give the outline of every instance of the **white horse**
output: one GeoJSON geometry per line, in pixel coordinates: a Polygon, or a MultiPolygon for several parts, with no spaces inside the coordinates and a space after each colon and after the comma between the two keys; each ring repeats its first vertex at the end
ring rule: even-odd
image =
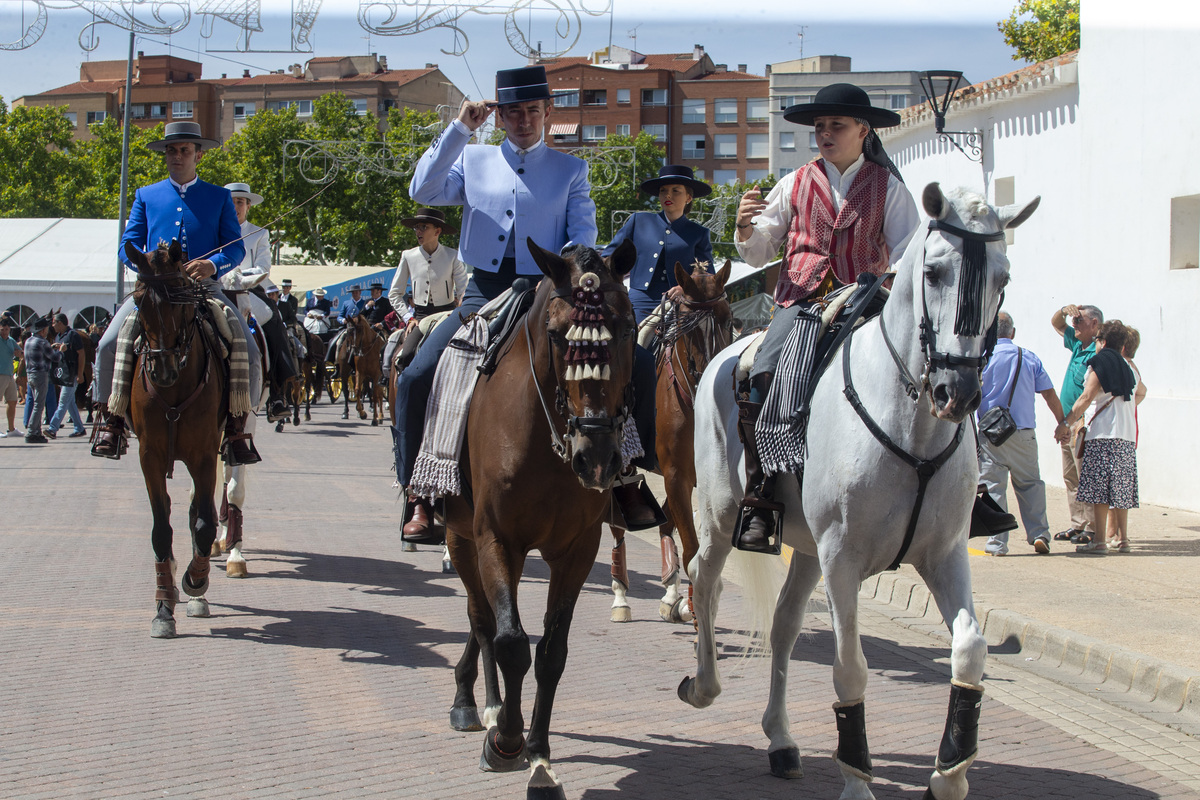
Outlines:
{"type": "MultiPolygon", "coordinates": [[[[836,640],[833,678],[839,743],[835,756],[846,782],[841,800],[870,800],[871,763],[867,743],[863,704],[868,673],[858,633],[857,598],[862,580],[904,562],[914,565],[930,589],[952,633],[950,715],[925,798],[961,800],[967,795],[966,771],[976,755],[977,727],[987,646],[973,612],[966,534],[979,473],[968,417],[979,405],[986,333],[997,314],[1009,271],[1003,231],[1027,220],[1039,203],[991,209],[982,197],[959,189],[946,196],[934,182],[923,191],[922,203],[931,221],[915,233],[898,266],[893,289],[881,315],[849,337],[816,388],[808,430],[808,452],[803,481],[779,480],[776,498],[785,504],[782,539],[795,550],[782,590],[763,577],[782,561],[768,556],[739,553],[739,563],[750,567],[745,588],[749,605],[765,611],[772,663],[770,697],[763,719],[772,774],[787,778],[802,777],[798,745],[790,735],[786,704],[787,670],[808,601],[822,574],[836,640]],[[924,482],[924,504],[916,500],[924,482]]],[[[745,492],[743,450],[737,434],[737,407],[730,387],[743,342],[721,352],[703,375],[695,403],[700,552],[691,565],[699,633],[697,677],[682,681],[678,696],[695,707],[706,707],[720,694],[713,624],[739,503],[745,492]]]]}

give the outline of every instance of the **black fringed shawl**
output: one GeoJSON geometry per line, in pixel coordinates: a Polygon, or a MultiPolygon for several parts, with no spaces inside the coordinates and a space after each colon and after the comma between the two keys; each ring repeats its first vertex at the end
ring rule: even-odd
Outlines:
{"type": "Polygon", "coordinates": [[[1122,356],[1115,350],[1103,348],[1091,359],[1087,363],[1095,372],[1100,382],[1102,390],[1116,397],[1119,396],[1126,401],[1130,401],[1132,393],[1136,387],[1136,379],[1132,370],[1122,356]]]}

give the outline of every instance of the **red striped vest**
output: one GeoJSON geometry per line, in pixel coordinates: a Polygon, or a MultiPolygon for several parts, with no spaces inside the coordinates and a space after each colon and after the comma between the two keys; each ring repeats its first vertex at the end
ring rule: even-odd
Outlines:
{"type": "Polygon", "coordinates": [[[883,233],[884,212],[889,174],[888,169],[866,160],[853,180],[835,219],[832,189],[825,171],[823,159],[816,159],[798,171],[791,197],[792,217],[787,238],[786,257],[774,293],[776,303],[783,308],[810,298],[831,269],[838,280],[846,284],[854,282],[860,273],[882,274],[890,265],[883,233]]]}

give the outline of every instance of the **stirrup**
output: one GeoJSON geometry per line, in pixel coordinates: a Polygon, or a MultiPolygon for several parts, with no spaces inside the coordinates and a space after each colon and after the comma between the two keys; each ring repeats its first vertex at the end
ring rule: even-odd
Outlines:
{"type": "Polygon", "coordinates": [[[646,530],[660,527],[668,522],[665,513],[647,484],[643,472],[634,471],[628,475],[618,475],[613,481],[613,498],[610,504],[609,525],[629,531],[646,530]],[[636,495],[636,499],[646,506],[653,513],[653,521],[631,527],[625,517],[619,495],[623,493],[636,495]]]}
{"type": "Polygon", "coordinates": [[[256,464],[262,460],[255,446],[251,435],[243,432],[234,432],[240,429],[231,430],[227,426],[221,448],[222,461],[231,466],[239,466],[256,464]],[[240,452],[234,445],[234,441],[246,441],[246,448],[244,452],[240,452]]]}
{"type": "Polygon", "coordinates": [[[96,416],[91,437],[92,444],[91,455],[116,460],[127,453],[128,447],[128,441],[123,420],[120,424],[115,424],[110,421],[112,417],[106,414],[101,414],[96,416]],[[111,452],[105,452],[110,444],[112,448],[111,452]]]}
{"type": "Polygon", "coordinates": [[[780,503],[751,494],[744,499],[739,507],[732,540],[732,546],[742,551],[776,555],[782,554],[782,527],[784,506],[780,503]],[[772,532],[764,546],[760,546],[742,542],[743,536],[748,532],[751,522],[756,517],[767,519],[772,523],[772,532]]]}

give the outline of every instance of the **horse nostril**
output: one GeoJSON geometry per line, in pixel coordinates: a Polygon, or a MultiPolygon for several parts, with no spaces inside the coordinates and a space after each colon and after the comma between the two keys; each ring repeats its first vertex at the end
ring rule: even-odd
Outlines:
{"type": "Polygon", "coordinates": [[[581,452],[576,452],[572,458],[572,468],[576,475],[582,476],[585,472],[587,468],[586,461],[581,452]]]}
{"type": "Polygon", "coordinates": [[[950,396],[949,391],[944,384],[938,384],[933,391],[933,397],[936,404],[940,407],[944,407],[950,400],[950,396]]]}

